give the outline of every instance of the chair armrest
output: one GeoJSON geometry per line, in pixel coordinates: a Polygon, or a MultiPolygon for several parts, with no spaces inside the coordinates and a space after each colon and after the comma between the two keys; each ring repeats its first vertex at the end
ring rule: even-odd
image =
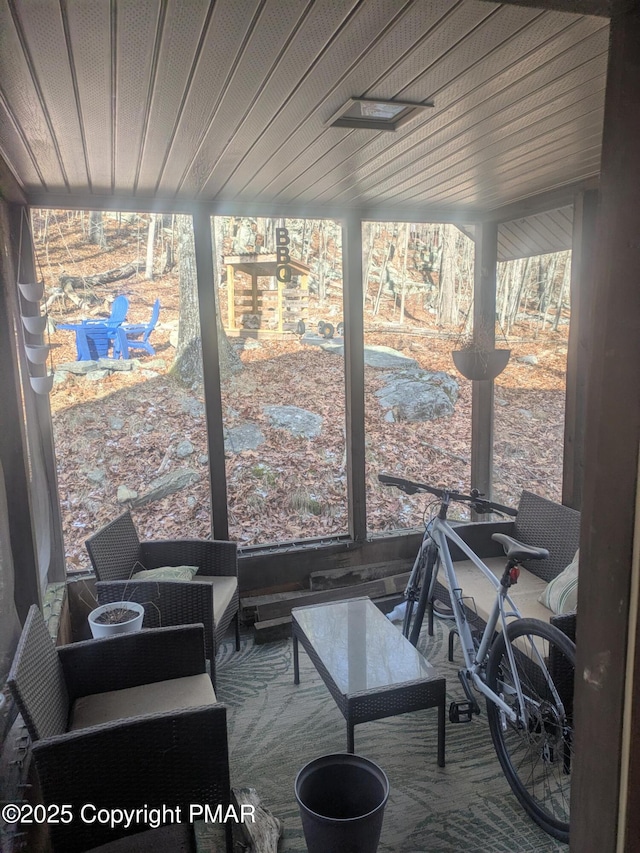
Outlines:
{"type": "Polygon", "coordinates": [[[189,565],[198,566],[199,570],[198,574],[210,576],[237,576],[238,572],[237,553],[237,546],[235,542],[212,540],[159,540],[141,542],[142,562],[145,568],[155,568],[167,565],[189,565]]]}
{"type": "Polygon", "coordinates": [[[572,613],[555,615],[550,618],[550,623],[557,627],[575,643],[576,639],[577,612],[572,613]]]}
{"type": "Polygon", "coordinates": [[[64,677],[71,702],[82,696],[198,674],[206,672],[204,629],[202,625],[194,624],[178,628],[172,627],[156,628],[129,634],[122,634],[107,638],[85,641],[58,647],[57,652],[63,668],[64,677]]]}
{"type": "MultiPolygon", "coordinates": [[[[500,521],[498,522],[476,522],[453,524],[455,531],[466,544],[481,558],[498,557],[504,554],[503,546],[491,539],[494,533],[501,533],[512,536],[514,535],[514,521],[500,521]]],[[[453,561],[468,559],[464,553],[454,544],[449,543],[453,561]]]]}
{"type": "Polygon", "coordinates": [[[69,824],[50,824],[53,849],[73,853],[79,853],[129,833],[144,830],[144,820],[133,824],[128,831],[120,827],[113,831],[107,826],[82,822],[81,810],[87,803],[96,808],[182,808],[181,820],[189,821],[189,804],[223,804],[223,814],[230,799],[230,788],[225,705],[214,705],[128,718],[41,740],[32,745],[45,804],[71,804],[74,820],[69,824]]]}
{"type": "Polygon", "coordinates": [[[205,654],[210,660],[214,652],[213,587],[208,584],[169,580],[163,581],[146,580],[142,581],[135,580],[123,581],[101,581],[96,584],[96,594],[100,604],[124,600],[130,600],[142,604],[145,609],[145,617],[143,623],[144,628],[178,626],[201,623],[204,627],[205,654]]]}

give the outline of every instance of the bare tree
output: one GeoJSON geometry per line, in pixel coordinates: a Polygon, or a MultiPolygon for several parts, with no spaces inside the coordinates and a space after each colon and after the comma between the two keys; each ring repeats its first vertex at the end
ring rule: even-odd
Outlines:
{"type": "MultiPolygon", "coordinates": [[[[191,216],[178,214],[176,221],[179,280],[180,314],[176,355],[171,372],[180,382],[191,387],[203,382],[202,344],[199,314],[194,235],[191,216]]],[[[239,357],[229,342],[221,322],[219,310],[217,316],[218,344],[221,378],[225,380],[231,373],[242,369],[242,364],[239,357]]]]}
{"type": "Polygon", "coordinates": [[[442,229],[442,250],[439,283],[439,294],[437,310],[439,324],[456,326],[458,322],[458,308],[456,292],[456,266],[455,259],[456,237],[456,227],[447,223],[442,229]]]}
{"type": "Polygon", "coordinates": [[[153,280],[154,276],[153,266],[154,256],[154,247],[156,228],[157,218],[157,214],[150,214],[149,221],[146,255],[145,276],[146,280],[153,280]]]}
{"type": "Polygon", "coordinates": [[[107,242],[104,229],[103,216],[101,211],[90,211],[89,218],[88,242],[96,245],[103,249],[107,249],[107,242]]]}

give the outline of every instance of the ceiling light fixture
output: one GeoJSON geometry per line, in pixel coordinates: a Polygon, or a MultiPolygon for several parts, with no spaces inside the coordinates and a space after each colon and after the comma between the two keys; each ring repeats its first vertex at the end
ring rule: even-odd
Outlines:
{"type": "Polygon", "coordinates": [[[369,99],[351,98],[324,124],[328,126],[391,131],[396,130],[425,110],[434,106],[434,102],[415,103],[399,101],[388,101],[369,99]]]}

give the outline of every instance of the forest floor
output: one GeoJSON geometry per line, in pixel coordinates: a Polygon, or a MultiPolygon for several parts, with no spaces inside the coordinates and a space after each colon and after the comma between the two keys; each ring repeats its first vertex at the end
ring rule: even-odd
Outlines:
{"type": "MultiPolygon", "coordinates": [[[[148,282],[141,274],[104,287],[105,298],[125,293],[131,302],[127,322],[147,322],[156,297],[161,301],[160,321],[151,338],[156,356],[138,353],[141,368],[131,372],[115,372],[97,382],[70,375],[50,395],[68,569],[86,568],[85,538],[125,508],[115,498],[119,485],[143,493],[160,475],[188,466],[195,480],[182,491],[133,510],[142,538],[208,537],[210,520],[207,435],[202,394],[179,385],[168,372],[176,353],[170,339],[179,318],[178,277],[175,269],[148,282]]],[[[251,422],[261,429],[265,441],[256,449],[226,454],[230,536],[243,545],[347,533],[347,494],[344,427],[344,360],[292,334],[285,340],[261,340],[250,349],[237,342],[244,368],[222,383],[225,429],[251,422]],[[265,405],[295,405],[323,416],[322,433],[314,440],[301,439],[271,425],[264,411],[265,405]]],[[[390,422],[375,396],[383,373],[377,368],[365,368],[367,519],[372,532],[419,525],[425,502],[379,487],[376,474],[384,470],[435,484],[470,488],[471,383],[457,375],[451,360],[452,338],[433,327],[432,315],[410,297],[404,325],[398,324],[391,298],[384,301],[377,317],[365,308],[365,344],[388,346],[415,359],[424,370],[448,372],[459,382],[459,395],[453,416],[428,422],[390,422]]],[[[534,320],[513,329],[508,342],[513,354],[507,368],[495,382],[494,498],[515,505],[523,487],[558,500],[561,482],[566,355],[568,323],[557,332],[540,330],[534,320]]],[[[142,239],[111,224],[107,232],[109,248],[106,253],[84,242],[76,226],[61,216],[50,227],[47,246],[35,245],[49,295],[63,270],[73,275],[88,275],[124,265],[145,254],[142,239]]],[[[58,330],[51,334],[54,365],[76,360],[74,332],[58,330]]],[[[57,323],[77,321],[88,312],[60,301],[52,305],[48,314],[57,323]]],[[[336,298],[332,306],[311,304],[311,319],[341,319],[336,298]]],[[[107,301],[99,311],[108,316],[107,301]]]]}

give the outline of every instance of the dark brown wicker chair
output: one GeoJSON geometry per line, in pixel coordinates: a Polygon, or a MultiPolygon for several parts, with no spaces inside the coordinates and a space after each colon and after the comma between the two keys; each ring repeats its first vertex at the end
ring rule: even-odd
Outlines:
{"type": "Polygon", "coordinates": [[[210,661],[212,679],[215,685],[215,657],[217,648],[232,621],[235,625],[236,651],[240,646],[238,614],[239,608],[237,546],[233,542],[210,540],[178,540],[140,541],[130,513],[125,512],[93,535],[85,543],[98,580],[97,595],[100,604],[123,600],[133,600],[145,606],[144,627],[168,626],[201,623],[205,626],[205,644],[207,657],[210,661]],[[131,574],[136,570],[181,565],[198,566],[198,572],[192,581],[130,581],[131,574]]]}
{"type": "MultiPolygon", "coordinates": [[[[77,853],[149,828],[139,822],[126,829],[81,820],[81,809],[87,804],[105,809],[180,807],[182,820],[188,823],[190,803],[230,804],[230,786],[225,705],[218,704],[206,668],[202,625],[156,629],[55,647],[38,608],[34,604],[29,611],[7,681],[29,733],[44,805],[69,804],[74,817],[72,823],[49,823],[51,845],[55,853],[77,853]]],[[[227,833],[227,852],[231,852],[231,834],[227,833]]]]}

